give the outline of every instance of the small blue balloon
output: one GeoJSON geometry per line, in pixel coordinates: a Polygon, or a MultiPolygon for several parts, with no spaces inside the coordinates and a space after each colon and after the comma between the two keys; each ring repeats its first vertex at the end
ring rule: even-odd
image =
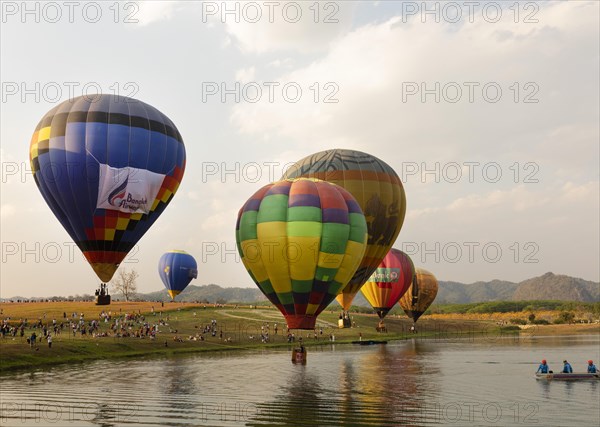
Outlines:
{"type": "Polygon", "coordinates": [[[184,251],[180,250],[172,250],[162,255],[159,261],[158,268],[159,275],[172,299],[184,290],[193,279],[197,278],[198,273],[196,260],[191,255],[184,251]]]}

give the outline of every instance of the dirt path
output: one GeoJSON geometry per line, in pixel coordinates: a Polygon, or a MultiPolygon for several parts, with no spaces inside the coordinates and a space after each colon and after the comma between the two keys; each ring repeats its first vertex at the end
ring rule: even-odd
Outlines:
{"type": "MultiPolygon", "coordinates": [[[[265,320],[277,320],[280,322],[285,323],[280,314],[272,312],[267,313],[263,312],[255,313],[265,318],[265,320]]],[[[233,314],[225,310],[219,312],[224,315],[229,317],[249,320],[259,322],[263,319],[259,319],[245,316],[241,316],[233,314]]],[[[337,327],[337,324],[319,319],[318,318],[318,323],[331,327],[337,327]]],[[[241,311],[237,311],[238,313],[241,311]]],[[[254,313],[254,311],[251,312],[254,313]]]]}

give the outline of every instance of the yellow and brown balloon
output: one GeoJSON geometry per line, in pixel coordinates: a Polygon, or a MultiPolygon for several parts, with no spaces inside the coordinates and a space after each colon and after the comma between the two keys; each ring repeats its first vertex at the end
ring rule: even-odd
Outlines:
{"type": "Polygon", "coordinates": [[[435,299],[438,291],[438,282],[435,276],[430,272],[421,268],[416,268],[415,276],[412,284],[408,290],[399,301],[400,306],[404,311],[415,323],[419,318],[429,307],[435,299]]]}
{"type": "Polygon", "coordinates": [[[345,310],[349,309],[356,294],[376,269],[391,248],[399,233],[404,220],[406,208],[406,199],[403,186],[397,174],[388,164],[374,156],[363,152],[345,149],[332,149],[313,154],[298,161],[287,170],[282,178],[286,179],[304,177],[320,179],[339,185],[351,193],[357,201],[365,216],[368,230],[367,248],[359,267],[348,284],[336,298],[345,310]]]}

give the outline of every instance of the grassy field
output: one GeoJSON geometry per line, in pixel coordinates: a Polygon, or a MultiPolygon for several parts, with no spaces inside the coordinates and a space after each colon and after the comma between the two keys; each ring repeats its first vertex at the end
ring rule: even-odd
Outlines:
{"type": "MultiPolygon", "coordinates": [[[[36,303],[0,303],[1,318],[13,326],[19,325],[22,319],[28,319],[28,325],[23,336],[7,334],[0,341],[0,372],[37,366],[50,366],[63,363],[72,363],[121,357],[145,357],[155,355],[167,355],[191,352],[232,350],[275,347],[292,347],[287,338],[287,329],[282,315],[275,308],[244,306],[221,306],[187,303],[165,303],[163,308],[160,303],[142,302],[121,302],[102,307],[96,306],[92,303],[72,302],[40,302],[36,303]],[[126,314],[138,314],[138,321],[131,321],[129,331],[134,332],[145,322],[154,325],[162,321],[155,339],[148,337],[115,337],[109,327],[118,317],[122,322],[126,314]],[[69,326],[69,321],[78,321],[82,312],[86,323],[99,318],[103,310],[111,314],[111,322],[100,322],[99,333],[108,332],[110,336],[102,337],[82,336],[78,331],[74,336],[69,326]],[[52,326],[54,318],[58,324],[64,322],[65,326],[61,333],[53,336],[52,349],[44,339],[38,340],[32,349],[25,340],[34,330],[38,337],[42,336],[41,328],[35,328],[31,326],[40,323],[52,326]],[[202,332],[213,320],[216,321],[215,334],[202,332]],[[261,342],[261,333],[267,333],[268,326],[269,342],[261,342]],[[201,335],[205,337],[203,341],[192,339],[201,335]],[[275,334],[275,323],[278,329],[275,334]]],[[[354,314],[355,328],[337,329],[338,311],[326,311],[321,314],[315,331],[292,331],[297,341],[301,336],[305,346],[330,345],[332,334],[336,343],[349,343],[356,340],[381,339],[433,338],[444,339],[494,336],[519,333],[514,327],[499,326],[494,319],[461,318],[457,314],[452,318],[436,319],[426,315],[419,321],[417,334],[410,333],[412,322],[404,316],[394,315],[386,317],[387,333],[378,333],[375,329],[379,319],[374,315],[354,314]]],[[[593,333],[598,331],[598,325],[549,325],[521,331],[525,334],[552,334],[593,333]]]]}

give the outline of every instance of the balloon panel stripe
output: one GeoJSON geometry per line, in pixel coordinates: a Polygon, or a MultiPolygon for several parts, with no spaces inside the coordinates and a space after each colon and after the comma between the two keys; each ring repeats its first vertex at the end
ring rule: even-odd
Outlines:
{"type": "Polygon", "coordinates": [[[65,136],[67,125],[73,123],[99,123],[109,125],[120,125],[129,128],[137,128],[162,134],[172,138],[182,144],[183,140],[177,129],[163,122],[138,116],[131,116],[127,114],[92,111],[70,111],[44,117],[38,126],[39,130],[47,127],[52,123],[52,136],[65,136]]]}

